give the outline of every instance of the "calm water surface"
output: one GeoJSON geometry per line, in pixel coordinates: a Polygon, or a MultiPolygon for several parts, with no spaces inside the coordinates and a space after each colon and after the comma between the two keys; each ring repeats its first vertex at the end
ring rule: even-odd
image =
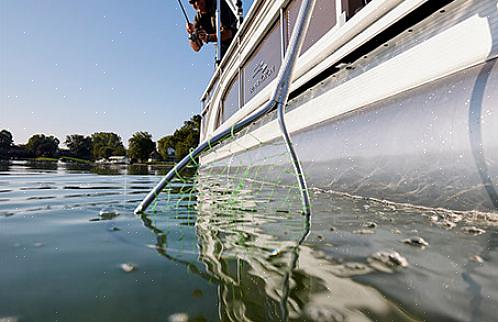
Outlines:
{"type": "Polygon", "coordinates": [[[191,193],[192,183],[177,182],[149,214],[133,216],[133,209],[158,179],[163,170],[140,168],[95,169],[53,164],[16,162],[0,164],[0,321],[263,321],[494,321],[498,313],[498,233],[493,215],[459,214],[440,211],[418,210],[409,207],[349,198],[328,193],[313,193],[313,215],[310,223],[299,212],[299,203],[292,191],[267,187],[263,184],[220,181],[218,177],[199,181],[200,193],[191,193]]]}

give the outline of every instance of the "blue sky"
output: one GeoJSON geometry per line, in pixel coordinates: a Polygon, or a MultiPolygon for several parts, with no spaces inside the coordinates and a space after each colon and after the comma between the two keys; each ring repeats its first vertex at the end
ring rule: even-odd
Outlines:
{"type": "MultiPolygon", "coordinates": [[[[63,142],[66,135],[75,133],[87,135],[97,131],[111,131],[120,135],[125,142],[135,131],[148,131],[156,140],[171,133],[192,115],[199,112],[200,106],[199,99],[213,73],[214,53],[213,46],[205,47],[198,54],[192,51],[186,41],[185,24],[176,0],[0,0],[0,129],[7,129],[12,132],[16,144],[25,143],[30,136],[37,133],[55,135],[63,142]]],[[[186,0],[182,0],[188,8],[191,18],[195,14],[186,0]]],[[[246,12],[252,1],[246,1],[245,6],[246,12]]]]}

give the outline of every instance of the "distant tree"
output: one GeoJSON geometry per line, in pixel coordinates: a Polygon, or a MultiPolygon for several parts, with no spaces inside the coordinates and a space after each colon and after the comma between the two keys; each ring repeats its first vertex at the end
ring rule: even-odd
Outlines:
{"type": "Polygon", "coordinates": [[[57,152],[60,141],[56,137],[52,136],[46,136],[43,134],[38,134],[32,136],[28,141],[26,147],[34,157],[53,157],[57,152]]]}
{"type": "Polygon", "coordinates": [[[108,158],[112,156],[114,152],[114,149],[108,146],[103,146],[99,149],[98,156],[99,154],[99,158],[108,158]]]}
{"type": "Polygon", "coordinates": [[[156,145],[153,141],[152,137],[149,133],[145,132],[135,132],[129,140],[128,156],[133,160],[139,160],[143,162],[147,160],[150,154],[155,151],[156,145]]]}
{"type": "Polygon", "coordinates": [[[9,149],[13,144],[13,138],[12,134],[8,131],[7,130],[3,130],[1,131],[0,132],[0,148],[9,149]]]}
{"type": "Polygon", "coordinates": [[[173,134],[176,142],[175,147],[175,152],[177,159],[181,159],[189,153],[191,149],[195,148],[199,144],[200,130],[200,125],[201,119],[200,115],[195,115],[189,120],[184,122],[184,125],[173,134]]]}
{"type": "Polygon", "coordinates": [[[9,154],[10,158],[18,159],[22,159],[33,158],[34,154],[28,149],[26,145],[13,145],[10,149],[9,154]]]}
{"type": "Polygon", "coordinates": [[[0,147],[0,160],[5,159],[9,159],[10,157],[10,149],[8,149],[0,147]]]}
{"type": "Polygon", "coordinates": [[[159,153],[163,159],[168,160],[172,157],[171,152],[175,153],[176,141],[174,136],[173,135],[169,135],[162,138],[157,142],[157,148],[159,153]]]}
{"type": "Polygon", "coordinates": [[[200,115],[195,115],[189,120],[184,122],[183,126],[175,131],[173,135],[166,136],[162,138],[158,141],[158,151],[161,156],[165,159],[172,158],[168,152],[174,151],[176,159],[180,159],[189,154],[191,149],[197,147],[199,143],[201,118],[200,115]]]}
{"type": "Polygon", "coordinates": [[[74,134],[75,135],[70,135],[66,137],[65,143],[69,150],[72,155],[79,158],[86,159],[91,159],[92,155],[92,141],[91,137],[86,137],[82,135],[74,134]]]}
{"type": "Polygon", "coordinates": [[[1,130],[3,131],[0,131],[0,159],[8,159],[10,156],[10,151],[13,144],[13,139],[12,135],[9,131],[5,130],[1,130]]]}
{"type": "Polygon", "coordinates": [[[118,156],[125,155],[126,151],[122,143],[121,138],[117,134],[113,133],[102,132],[98,132],[91,135],[92,147],[92,154],[94,159],[104,158],[108,158],[110,156],[118,156]]]}

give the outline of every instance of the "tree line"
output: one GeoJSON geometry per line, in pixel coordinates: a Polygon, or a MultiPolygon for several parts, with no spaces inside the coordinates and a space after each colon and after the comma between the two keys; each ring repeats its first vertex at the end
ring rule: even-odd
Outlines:
{"type": "Polygon", "coordinates": [[[125,149],[120,136],[111,132],[98,132],[88,136],[74,134],[66,136],[64,143],[67,148],[60,148],[61,141],[56,137],[43,134],[36,134],[30,137],[26,144],[15,145],[13,135],[5,129],[0,131],[0,159],[21,159],[45,157],[50,158],[70,157],[93,161],[114,156],[126,156],[133,162],[146,162],[151,158],[156,160],[173,161],[181,159],[199,144],[200,126],[201,116],[195,115],[172,134],[159,139],[156,144],[148,132],[142,131],[134,133],[128,141],[128,149],[125,149]]]}

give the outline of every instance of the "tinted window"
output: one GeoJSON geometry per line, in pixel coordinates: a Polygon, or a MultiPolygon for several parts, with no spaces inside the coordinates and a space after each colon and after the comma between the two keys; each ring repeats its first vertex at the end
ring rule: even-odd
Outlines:
{"type": "Polygon", "coordinates": [[[223,99],[223,103],[222,122],[224,122],[234,114],[239,108],[239,79],[237,75],[230,85],[223,99]]]}
{"type": "MultiPolygon", "coordinates": [[[[331,29],[336,23],[336,11],[335,0],[316,0],[316,2],[312,16],[311,21],[302,50],[302,54],[331,29]]],[[[291,36],[299,11],[302,1],[300,0],[293,0],[288,6],[286,10],[287,34],[287,44],[291,36]]]]}
{"type": "Polygon", "coordinates": [[[277,76],[281,63],[281,48],[280,23],[278,20],[267,34],[264,39],[259,45],[247,62],[243,66],[244,98],[244,104],[251,99],[271,82],[277,76]]]}

